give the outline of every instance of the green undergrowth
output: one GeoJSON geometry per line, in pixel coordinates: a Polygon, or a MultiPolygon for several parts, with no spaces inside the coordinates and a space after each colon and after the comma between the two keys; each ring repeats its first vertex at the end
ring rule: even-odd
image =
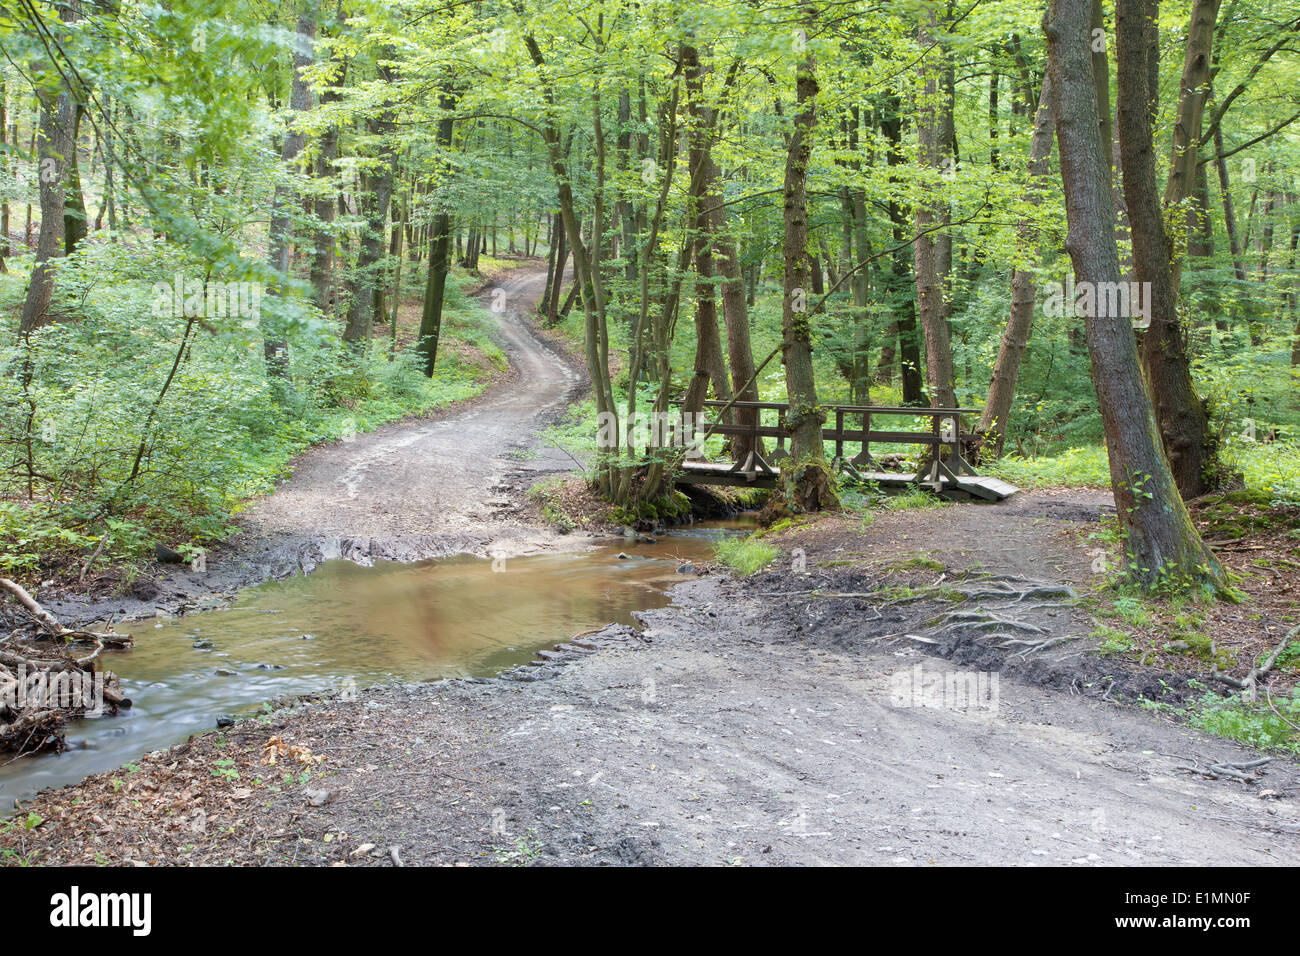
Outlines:
{"type": "Polygon", "coordinates": [[[780,552],[774,547],[753,536],[744,538],[736,537],[723,537],[714,547],[715,558],[722,564],[743,576],[748,576],[758,572],[772,563],[778,556],[780,552]]]}
{"type": "MultiPolygon", "coordinates": [[[[199,322],[184,339],[186,320],[152,309],[151,281],[187,269],[160,246],[129,251],[89,241],[60,265],[60,319],[32,334],[29,348],[20,343],[14,327],[26,280],[17,270],[0,279],[0,367],[0,452],[7,463],[0,481],[0,574],[27,579],[79,570],[93,554],[96,569],[146,560],[159,542],[190,556],[225,539],[234,531],[234,519],[250,498],[270,492],[289,472],[292,459],[313,444],[341,441],[407,416],[423,414],[475,395],[508,363],[494,337],[495,317],[464,293],[473,281],[457,274],[450,280],[438,365],[432,379],[422,374],[413,351],[389,357],[386,330],[379,330],[364,353],[348,348],[338,339],[338,323],[302,300],[278,306],[288,348],[288,376],[272,380],[263,372],[262,329],[256,322],[199,322]]],[[[265,302],[260,322],[270,322],[265,302]]]]}
{"type": "Polygon", "coordinates": [[[1192,726],[1208,734],[1229,739],[1262,750],[1278,750],[1294,755],[1300,754],[1300,689],[1284,696],[1275,695],[1252,701],[1244,699],[1239,695],[1225,696],[1207,690],[1200,696],[1181,706],[1145,701],[1144,706],[1157,711],[1169,713],[1184,719],[1192,726]]]}

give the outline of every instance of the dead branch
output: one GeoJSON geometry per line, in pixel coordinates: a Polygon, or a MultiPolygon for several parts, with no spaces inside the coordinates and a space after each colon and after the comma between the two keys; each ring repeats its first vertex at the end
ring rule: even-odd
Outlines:
{"type": "Polygon", "coordinates": [[[0,578],[0,587],[9,592],[28,613],[43,628],[53,636],[72,642],[88,642],[95,645],[93,652],[81,661],[88,662],[94,659],[106,645],[120,647],[130,646],[133,642],[132,636],[118,634],[111,629],[102,633],[83,629],[66,629],[56,617],[45,609],[23,588],[15,582],[6,578],[0,578]]]}
{"type": "Polygon", "coordinates": [[[0,651],[0,751],[21,754],[50,749],[61,750],[65,743],[64,726],[68,717],[93,716],[131,706],[131,701],[122,694],[115,675],[108,671],[97,672],[94,663],[106,645],[127,646],[132,642],[129,635],[66,628],[22,587],[8,578],[0,578],[0,586],[36,624],[35,630],[19,629],[7,636],[0,651]],[[93,643],[91,653],[75,657],[56,648],[30,646],[26,641],[53,638],[65,643],[93,643]]]}
{"type": "Polygon", "coordinates": [[[1249,700],[1253,700],[1259,680],[1270,673],[1282,651],[1300,634],[1300,624],[1286,633],[1271,653],[1262,663],[1251,669],[1244,679],[1238,679],[1219,672],[1217,664],[1212,667],[1211,677],[1240,691],[1249,700]]]}

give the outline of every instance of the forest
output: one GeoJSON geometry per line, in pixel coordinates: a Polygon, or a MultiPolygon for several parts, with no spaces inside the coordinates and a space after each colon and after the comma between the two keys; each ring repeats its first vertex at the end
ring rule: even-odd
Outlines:
{"type": "MultiPolygon", "coordinates": [[[[194,902],[231,888],[186,873],[70,885],[61,866],[237,866],[277,931],[334,934],[348,916],[316,915],[340,887],[265,876],[256,867],[677,866],[901,866],[926,875],[873,896],[890,920],[987,926],[994,907],[1051,918],[1050,932],[1160,926],[1293,929],[1267,867],[1300,859],[1300,0],[0,0],[0,866],[51,867],[6,885],[14,919],[70,929],[130,904],[135,933],[193,937],[194,902]],[[1170,886],[1100,867],[1233,866],[1170,886]],[[1033,866],[1026,874],[942,885],[939,867],[1033,866]]],[[[430,909],[424,879],[406,904],[392,881],[358,884],[366,933],[430,909]]]]}
{"type": "MultiPolygon", "coordinates": [[[[787,401],[790,454],[771,508],[783,515],[836,507],[851,490],[831,469],[820,431],[829,403],[981,408],[971,453],[988,472],[1027,485],[1104,485],[1116,496],[1128,576],[1144,586],[1231,588],[1182,504],[1213,490],[1244,489],[1269,501],[1300,501],[1300,211],[1295,122],[1300,118],[1300,7],[1286,0],[953,0],[706,3],[527,0],[243,3],[20,0],[0,6],[0,243],[0,446],[0,573],[31,581],[149,559],[162,541],[189,559],[228,538],[246,501],[273,488],[298,452],[478,394],[506,362],[492,334],[494,311],[470,296],[487,278],[535,261],[547,274],[535,321],[573,343],[585,361],[591,391],[556,432],[580,450],[591,491],[630,513],[669,513],[681,448],[642,448],[627,427],[641,414],[678,408],[744,423],[749,401],[787,401]]],[[[754,449],[710,437],[712,452],[741,457],[754,449]]]]}

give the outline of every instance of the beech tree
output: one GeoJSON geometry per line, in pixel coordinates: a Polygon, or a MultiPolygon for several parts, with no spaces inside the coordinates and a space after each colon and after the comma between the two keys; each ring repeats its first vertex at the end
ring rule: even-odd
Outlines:
{"type": "Polygon", "coordinates": [[[781,348],[789,404],[785,426],[791,437],[791,452],[782,469],[781,503],[789,510],[813,511],[839,504],[822,446],[821,431],[826,415],[819,405],[812,356],[812,333],[809,298],[807,186],[808,168],[812,152],[818,90],[815,58],[806,38],[816,24],[817,12],[811,7],[803,8],[805,31],[796,33],[796,81],[796,104],[787,146],[783,191],[784,227],[783,255],[784,283],[781,348]]]}
{"type": "MultiPolygon", "coordinates": [[[[1130,317],[1093,308],[1084,317],[1093,381],[1106,434],[1112,489],[1123,532],[1128,572],[1138,582],[1181,586],[1188,581],[1222,587],[1225,583],[1221,567],[1195,531],[1162,449],[1153,407],[1143,381],[1130,317]]],[[[1091,0],[1052,0],[1045,23],[1049,54],[1048,61],[1068,223],[1066,249],[1073,264],[1076,282],[1096,288],[1116,288],[1121,280],[1109,175],[1100,133],[1089,39],[1091,20],[1091,0]]]]}

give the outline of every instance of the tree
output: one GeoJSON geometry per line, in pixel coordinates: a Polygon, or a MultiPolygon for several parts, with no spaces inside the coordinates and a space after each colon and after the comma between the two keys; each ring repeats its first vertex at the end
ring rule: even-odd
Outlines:
{"type": "Polygon", "coordinates": [[[65,255],[65,206],[71,167],[70,158],[75,148],[73,136],[73,118],[75,106],[67,89],[37,91],[40,104],[40,122],[36,137],[38,144],[38,171],[41,219],[35,266],[32,273],[20,320],[20,333],[28,334],[45,321],[54,293],[54,259],[65,255]]]}
{"type": "Polygon", "coordinates": [[[1165,208],[1180,208],[1194,186],[1203,109],[1208,91],[1210,47],[1219,0],[1198,0],[1194,5],[1179,99],[1168,184],[1163,205],[1158,191],[1152,129],[1154,91],[1150,87],[1159,47],[1148,43],[1149,5],[1145,0],[1116,0],[1117,75],[1117,118],[1125,196],[1132,241],[1134,278],[1146,298],[1144,319],[1150,320],[1141,351],[1154,401],[1163,444],[1182,497],[1191,499],[1207,491],[1217,479],[1208,415],[1194,387],[1179,306],[1180,253],[1176,253],[1164,224],[1165,208]]]}
{"type": "MultiPolygon", "coordinates": [[[[442,321],[442,313],[445,295],[445,286],[450,264],[452,220],[449,211],[444,208],[438,211],[433,220],[429,243],[429,264],[423,303],[418,348],[422,358],[422,365],[426,376],[432,376],[435,368],[442,321]]],[[[440,117],[437,124],[437,146],[445,152],[451,148],[454,120],[453,114],[458,98],[458,92],[452,84],[446,83],[439,95],[440,117]]]]}
{"type": "MultiPolygon", "coordinates": [[[[1152,405],[1142,379],[1130,318],[1094,306],[1084,315],[1091,370],[1107,441],[1112,488],[1125,541],[1127,572],[1133,580],[1147,585],[1196,583],[1224,587],[1223,570],[1195,530],[1162,451],[1152,405]]],[[[1052,0],[1045,24],[1049,52],[1048,61],[1068,223],[1066,248],[1073,265],[1076,282],[1090,288],[1117,288],[1121,278],[1109,179],[1100,133],[1088,38],[1092,0],[1052,0]]]]}
{"type": "MultiPolygon", "coordinates": [[[[813,51],[807,47],[796,64],[796,110],[788,143],[783,187],[784,235],[782,250],[784,269],[784,293],[782,303],[782,353],[789,405],[785,425],[791,440],[790,457],[781,464],[781,507],[796,512],[836,508],[839,504],[830,470],[824,458],[821,435],[826,413],[819,407],[812,357],[812,331],[808,305],[808,253],[807,173],[812,151],[818,89],[813,51]]],[[[809,32],[816,21],[816,11],[809,7],[803,11],[809,32]]],[[[806,45],[806,33],[799,36],[806,45]]]]}
{"type": "MultiPolygon", "coordinates": [[[[980,454],[997,458],[1002,454],[1022,357],[1030,336],[1036,304],[1037,286],[1033,268],[1017,267],[1012,278],[1010,315],[1000,345],[991,380],[988,396],[977,431],[981,441],[980,454]]],[[[1029,208],[1018,224],[1017,229],[1022,248],[1027,252],[1034,249],[1038,235],[1036,215],[1042,200],[1042,190],[1049,173],[1049,159],[1054,138],[1050,77],[1044,77],[1034,121],[1028,169],[1031,179],[1023,198],[1029,208]]]]}
{"type": "MultiPolygon", "coordinates": [[[[932,229],[946,217],[942,201],[927,197],[916,205],[914,251],[918,315],[925,335],[927,379],[934,407],[956,407],[953,366],[946,287],[950,250],[946,259],[940,255],[941,240],[932,229]]],[[[952,104],[945,90],[941,91],[943,68],[932,61],[939,56],[947,58],[947,46],[934,36],[940,25],[935,9],[930,5],[926,21],[918,30],[918,40],[926,57],[925,80],[917,124],[921,163],[938,174],[955,162],[947,149],[946,129],[952,124],[952,104]]],[[[932,192],[934,187],[928,184],[925,191],[932,192]]]]}
{"type": "MultiPolygon", "coordinates": [[[[281,160],[287,168],[294,168],[306,143],[306,134],[295,125],[310,108],[313,97],[307,72],[314,59],[313,46],[317,30],[316,11],[312,9],[299,16],[296,31],[298,41],[293,56],[293,74],[288,122],[281,150],[281,160]]],[[[287,281],[290,277],[290,259],[292,247],[290,204],[295,191],[285,185],[277,185],[269,232],[268,263],[287,281]]],[[[269,374],[284,378],[288,372],[288,358],[282,329],[273,328],[264,335],[264,356],[269,374]]]]}

